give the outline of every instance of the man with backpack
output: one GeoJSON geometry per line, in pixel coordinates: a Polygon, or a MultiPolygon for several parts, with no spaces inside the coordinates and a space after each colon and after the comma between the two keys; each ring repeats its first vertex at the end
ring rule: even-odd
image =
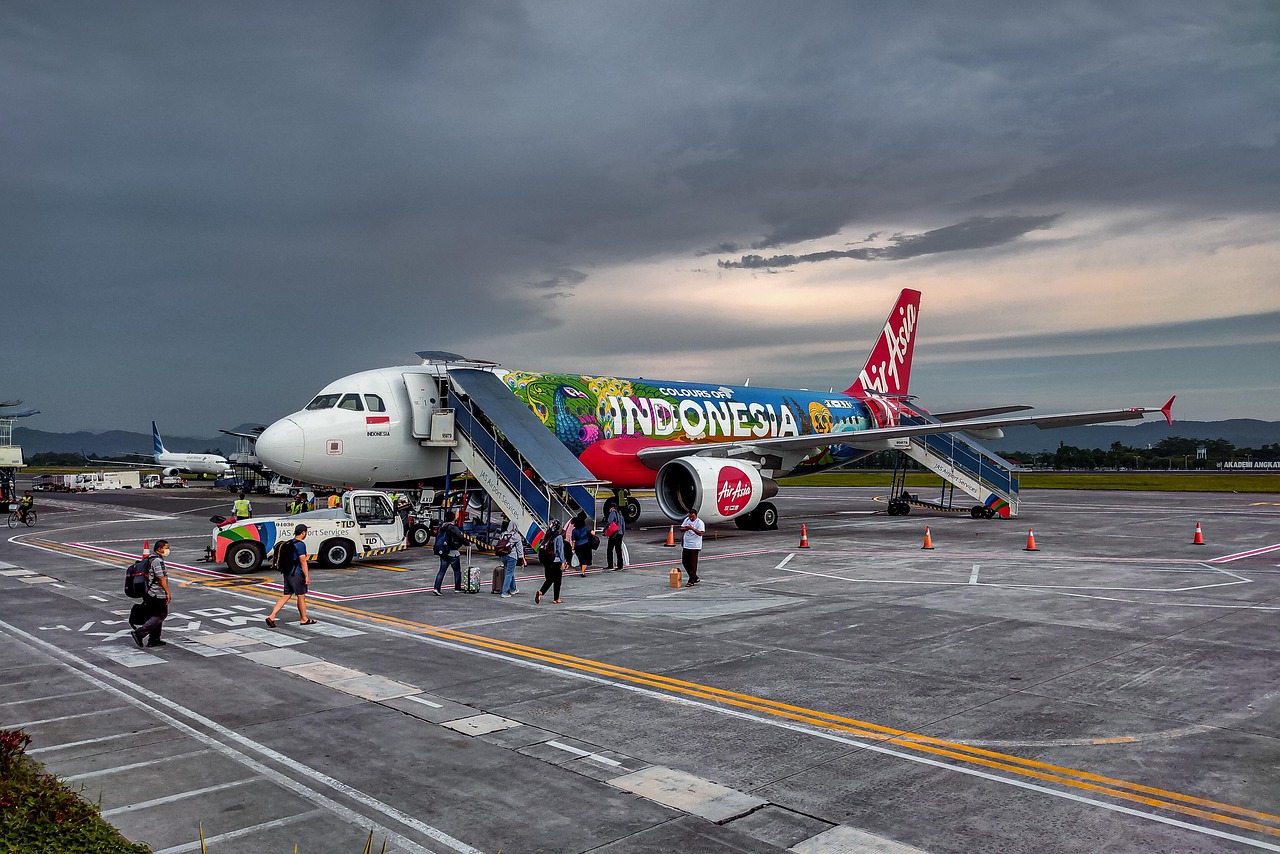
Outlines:
{"type": "MultiPolygon", "coordinates": [[[[453,570],[456,591],[461,592],[462,586],[460,560],[460,548],[466,542],[462,532],[454,521],[446,521],[441,527],[434,545],[433,552],[440,557],[440,566],[434,584],[434,595],[442,597],[441,586],[447,570],[451,566],[453,570]]],[[[460,513],[458,519],[464,522],[465,516],[460,513]]]]}
{"type": "Polygon", "coordinates": [[[142,595],[141,608],[139,616],[142,620],[139,626],[131,631],[131,635],[136,645],[141,649],[144,645],[144,638],[148,638],[147,647],[158,647],[168,644],[161,639],[162,624],[167,617],[171,596],[168,585],[164,559],[170,552],[169,540],[157,540],[150,556],[144,559],[145,587],[142,595]]]}
{"type": "Polygon", "coordinates": [[[301,625],[311,625],[318,622],[306,616],[306,597],[309,581],[308,557],[305,541],[308,529],[305,524],[298,524],[295,528],[294,538],[283,543],[278,544],[276,548],[276,569],[282,574],[283,594],[277,601],[265,622],[271,628],[276,628],[276,615],[292,596],[296,596],[301,625]]]}

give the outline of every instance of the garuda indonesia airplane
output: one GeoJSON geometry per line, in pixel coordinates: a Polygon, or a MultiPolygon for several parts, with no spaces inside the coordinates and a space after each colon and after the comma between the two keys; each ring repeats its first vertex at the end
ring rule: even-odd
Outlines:
{"type": "Polygon", "coordinates": [[[1032,424],[1044,428],[1143,419],[1148,412],[1160,412],[1171,422],[1172,397],[1162,408],[1140,407],[1042,415],[1011,415],[1031,408],[1019,405],[931,414],[907,400],[921,293],[907,288],[901,292],[863,369],[844,392],[824,393],[801,390],[514,370],[445,353],[419,353],[423,364],[358,372],[328,384],[304,409],[270,425],[257,440],[257,456],[273,470],[298,480],[347,486],[396,487],[441,483],[446,473],[449,449],[431,446],[413,426],[446,400],[442,390],[451,369],[478,369],[493,373],[600,482],[612,489],[655,489],[662,512],[674,520],[693,506],[708,523],[749,517],[753,526],[773,527],[777,511],[765,500],[777,492],[776,477],[833,469],[880,450],[902,448],[914,436],[962,431],[976,438],[999,438],[1003,427],[1032,424]]]}

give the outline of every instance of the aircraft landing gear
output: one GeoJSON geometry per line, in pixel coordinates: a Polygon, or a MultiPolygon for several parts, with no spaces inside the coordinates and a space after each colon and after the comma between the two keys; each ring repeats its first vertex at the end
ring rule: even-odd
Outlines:
{"type": "Polygon", "coordinates": [[[905,502],[895,501],[890,501],[888,507],[888,515],[893,516],[905,516],[910,514],[911,510],[911,506],[905,502]]]}
{"type": "Polygon", "coordinates": [[[778,513],[775,505],[769,502],[762,502],[755,510],[734,519],[735,525],[741,530],[777,530],[778,513]]]}

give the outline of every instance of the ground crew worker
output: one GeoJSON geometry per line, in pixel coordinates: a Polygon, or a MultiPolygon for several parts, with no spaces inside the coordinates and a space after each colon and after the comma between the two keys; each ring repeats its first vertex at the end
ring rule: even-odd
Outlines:
{"type": "Polygon", "coordinates": [[[243,520],[252,518],[252,507],[250,501],[246,499],[245,492],[240,492],[238,498],[233,504],[233,514],[237,520],[243,520]]]}
{"type": "Polygon", "coordinates": [[[299,495],[295,494],[289,505],[289,515],[297,515],[303,512],[303,506],[301,497],[299,495]]]}
{"type": "Polygon", "coordinates": [[[329,509],[337,508],[340,504],[340,495],[336,492],[334,492],[329,495],[327,505],[329,509]]]}

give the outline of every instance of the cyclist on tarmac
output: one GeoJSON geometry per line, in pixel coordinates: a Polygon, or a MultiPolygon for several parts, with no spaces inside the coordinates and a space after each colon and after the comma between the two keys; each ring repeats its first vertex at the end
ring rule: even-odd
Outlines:
{"type": "Polygon", "coordinates": [[[27,490],[19,501],[18,508],[19,519],[25,524],[27,520],[27,514],[34,506],[34,499],[30,491],[31,490],[27,490]]]}

